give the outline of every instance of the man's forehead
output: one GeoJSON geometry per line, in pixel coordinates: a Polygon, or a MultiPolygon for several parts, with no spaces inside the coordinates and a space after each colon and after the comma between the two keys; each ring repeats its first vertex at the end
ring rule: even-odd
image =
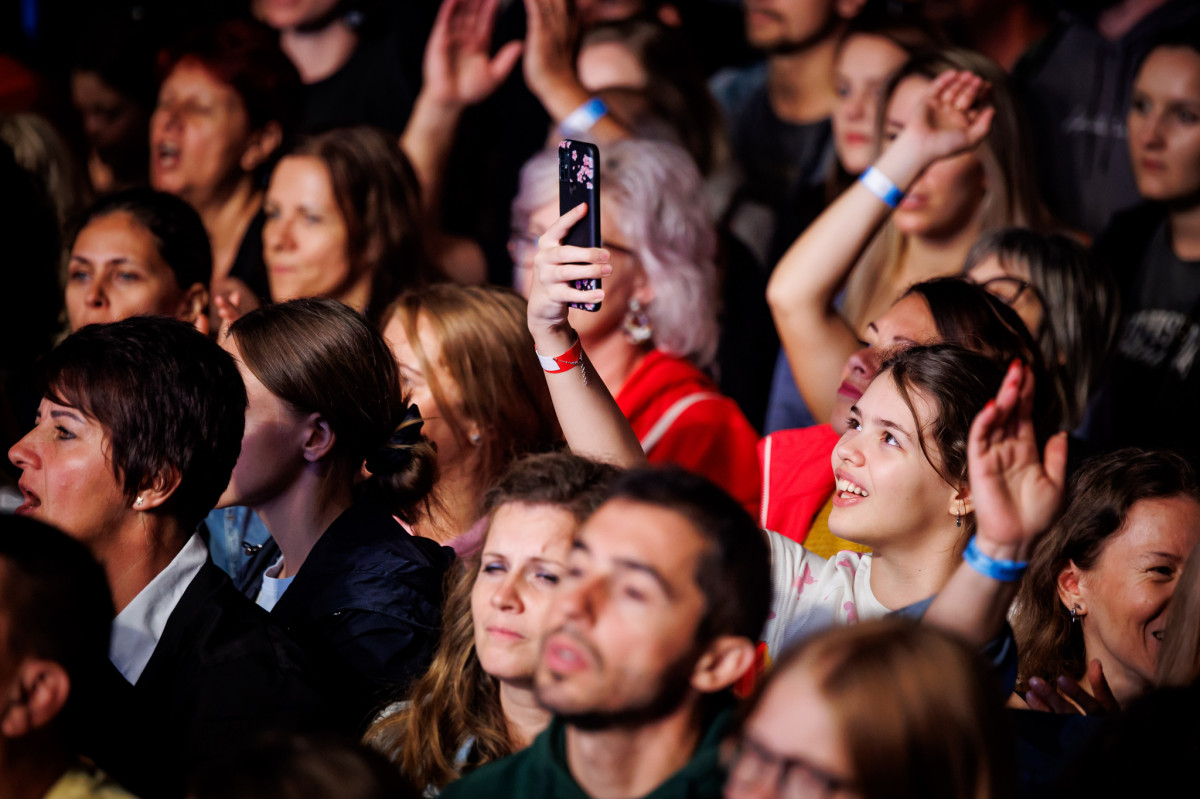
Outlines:
{"type": "Polygon", "coordinates": [[[578,549],[596,558],[636,560],[669,573],[684,567],[690,575],[697,558],[705,547],[705,541],[692,522],[680,512],[660,506],[618,498],[604,503],[582,526],[576,539],[578,549]]]}

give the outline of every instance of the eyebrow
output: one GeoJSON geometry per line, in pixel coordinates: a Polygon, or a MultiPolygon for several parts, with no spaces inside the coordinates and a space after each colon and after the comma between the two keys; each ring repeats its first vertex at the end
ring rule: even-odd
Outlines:
{"type": "MultiPolygon", "coordinates": [[[[897,423],[881,417],[874,417],[870,420],[876,425],[890,430],[894,430],[901,433],[907,438],[912,439],[912,434],[908,429],[897,423]]],[[[852,405],[849,411],[860,417],[864,416],[857,405],[852,405]]]]}
{"type": "MultiPolygon", "coordinates": [[[[619,569],[638,572],[648,575],[656,582],[667,597],[672,599],[675,595],[675,591],[661,573],[652,566],[643,562],[624,558],[617,558],[613,561],[619,569]]],[[[577,540],[573,543],[572,550],[590,554],[590,549],[581,540],[577,540]]]]}
{"type": "Polygon", "coordinates": [[[75,412],[71,411],[57,410],[50,411],[50,416],[52,419],[65,418],[75,421],[82,424],[85,423],[84,419],[75,412]]]}

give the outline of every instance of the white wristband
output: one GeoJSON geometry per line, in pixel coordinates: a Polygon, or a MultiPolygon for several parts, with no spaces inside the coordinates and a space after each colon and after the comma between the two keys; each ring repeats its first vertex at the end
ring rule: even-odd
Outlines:
{"type": "Polygon", "coordinates": [[[562,122],[559,127],[560,132],[564,134],[575,133],[582,133],[588,131],[601,119],[608,113],[608,108],[601,98],[593,97],[569,114],[562,122]]]}
{"type": "Polygon", "coordinates": [[[859,180],[868,190],[891,208],[896,208],[904,197],[904,193],[886,175],[871,165],[861,176],[859,180]]]}

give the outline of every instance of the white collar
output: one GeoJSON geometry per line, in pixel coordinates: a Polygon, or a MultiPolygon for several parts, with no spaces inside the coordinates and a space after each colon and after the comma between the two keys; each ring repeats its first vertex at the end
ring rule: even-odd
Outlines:
{"type": "Polygon", "coordinates": [[[166,567],[156,575],[116,617],[113,624],[109,655],[111,661],[130,683],[136,684],[152,655],[162,635],[169,618],[185,591],[208,558],[208,550],[201,537],[195,533],[166,567]]]}

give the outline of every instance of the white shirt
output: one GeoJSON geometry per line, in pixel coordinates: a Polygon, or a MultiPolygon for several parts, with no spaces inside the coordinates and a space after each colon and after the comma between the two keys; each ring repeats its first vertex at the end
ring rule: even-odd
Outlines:
{"type": "Polygon", "coordinates": [[[292,582],[295,575],[285,578],[280,578],[276,576],[281,572],[283,563],[282,554],[264,573],[259,593],[256,598],[256,604],[268,612],[272,611],[274,607],[292,582]]]}
{"type": "Polygon", "coordinates": [[[188,587],[208,558],[208,549],[199,534],[194,534],[175,557],[115,618],[110,643],[109,659],[130,683],[136,684],[156,648],[170,616],[188,587]]]}
{"type": "Polygon", "coordinates": [[[770,658],[775,658],[791,643],[835,624],[844,624],[884,617],[891,611],[876,600],[870,587],[870,571],[872,556],[847,550],[837,553],[828,561],[794,541],[774,532],[767,531],[770,550],[772,594],[771,612],[762,635],[770,658]]]}

